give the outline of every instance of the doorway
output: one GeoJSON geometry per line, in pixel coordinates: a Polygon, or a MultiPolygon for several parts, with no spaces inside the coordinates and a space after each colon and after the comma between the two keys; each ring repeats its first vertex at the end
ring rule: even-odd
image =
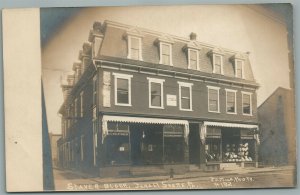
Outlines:
{"type": "Polygon", "coordinates": [[[199,164],[200,162],[200,141],[199,128],[199,124],[195,123],[190,123],[189,128],[190,128],[189,137],[189,162],[192,164],[199,164]]]}
{"type": "Polygon", "coordinates": [[[161,164],[163,161],[163,125],[151,124],[132,124],[134,125],[130,125],[130,133],[131,155],[131,160],[133,165],[142,165],[161,164]]]}

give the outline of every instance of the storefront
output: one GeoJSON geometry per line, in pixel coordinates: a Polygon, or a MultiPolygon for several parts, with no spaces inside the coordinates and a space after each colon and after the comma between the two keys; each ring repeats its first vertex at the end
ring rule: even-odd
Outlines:
{"type": "Polygon", "coordinates": [[[102,133],[103,145],[105,145],[104,157],[105,159],[105,166],[124,165],[150,165],[173,164],[179,164],[188,163],[187,138],[189,131],[188,121],[182,120],[161,119],[153,118],[132,117],[116,116],[111,116],[105,115],[102,119],[102,133]]]}
{"type": "Polygon", "coordinates": [[[201,126],[200,133],[200,137],[202,144],[201,146],[205,148],[205,156],[206,164],[227,163],[239,163],[247,164],[250,166],[256,166],[257,158],[257,151],[256,147],[259,142],[257,131],[259,126],[254,125],[231,123],[227,123],[211,122],[205,121],[201,126]]]}

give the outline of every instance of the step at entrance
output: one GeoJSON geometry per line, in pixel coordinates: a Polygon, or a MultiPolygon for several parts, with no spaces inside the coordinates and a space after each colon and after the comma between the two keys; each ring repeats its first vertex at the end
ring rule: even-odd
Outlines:
{"type": "Polygon", "coordinates": [[[132,167],[130,168],[130,172],[132,176],[147,176],[162,175],[166,175],[167,173],[167,169],[166,171],[163,167],[159,166],[138,166],[136,167],[132,167]]]}
{"type": "Polygon", "coordinates": [[[220,170],[236,170],[241,169],[240,163],[221,163],[220,166],[220,170]]]}
{"type": "Polygon", "coordinates": [[[193,165],[189,165],[189,171],[196,171],[200,170],[200,169],[198,165],[195,165],[191,164],[193,165]]]}

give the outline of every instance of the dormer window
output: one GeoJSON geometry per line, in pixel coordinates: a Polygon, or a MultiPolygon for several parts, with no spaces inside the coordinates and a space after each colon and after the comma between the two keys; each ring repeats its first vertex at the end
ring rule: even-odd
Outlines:
{"type": "Polygon", "coordinates": [[[222,75],[224,74],[223,69],[223,54],[224,52],[219,48],[215,48],[208,53],[208,54],[211,58],[212,66],[212,73],[218,74],[222,74],[222,75]]]}
{"type": "Polygon", "coordinates": [[[244,79],[244,64],[246,57],[242,53],[238,53],[236,54],[230,58],[230,59],[234,66],[234,71],[235,77],[239,78],[244,79]]]}
{"type": "Polygon", "coordinates": [[[200,70],[199,63],[199,54],[200,48],[196,40],[196,35],[197,34],[192,32],[190,35],[190,41],[183,47],[183,51],[186,53],[188,64],[188,69],[199,70],[200,70]]]}
{"type": "Polygon", "coordinates": [[[164,43],[160,42],[160,62],[159,62],[160,64],[169,65],[173,65],[172,62],[172,49],[171,44],[167,43],[164,43]]]}
{"type": "Polygon", "coordinates": [[[135,28],[131,28],[133,29],[128,29],[124,35],[123,36],[127,41],[127,47],[128,53],[127,58],[130,59],[139,60],[143,60],[142,57],[142,40],[143,36],[139,29],[135,28]]]}
{"type": "Polygon", "coordinates": [[[217,54],[213,54],[213,73],[218,74],[223,74],[223,60],[222,55],[217,54]]]}
{"type": "Polygon", "coordinates": [[[235,77],[240,78],[244,78],[243,69],[244,65],[244,61],[239,59],[235,59],[235,77]]]}
{"type": "Polygon", "coordinates": [[[128,36],[128,54],[127,58],[137,60],[142,60],[142,46],[140,45],[142,45],[141,41],[142,42],[140,37],[138,37],[128,36]]]}
{"type": "Polygon", "coordinates": [[[188,69],[199,70],[199,54],[198,50],[192,49],[188,49],[188,69]]]}
{"type": "Polygon", "coordinates": [[[166,35],[164,35],[155,40],[154,44],[158,47],[159,55],[159,64],[169,65],[173,66],[172,55],[172,45],[174,42],[174,40],[170,37],[166,35]]]}

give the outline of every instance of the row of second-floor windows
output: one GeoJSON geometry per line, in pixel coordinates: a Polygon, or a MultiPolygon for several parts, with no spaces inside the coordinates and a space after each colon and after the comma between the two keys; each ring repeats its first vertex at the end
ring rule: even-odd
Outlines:
{"type": "MultiPolygon", "coordinates": [[[[114,77],[114,99],[115,105],[120,106],[132,106],[131,99],[131,81],[132,75],[121,74],[117,73],[113,73],[114,77]]],[[[164,79],[160,79],[147,77],[148,83],[148,96],[149,108],[163,109],[165,108],[164,101],[164,79]]],[[[185,111],[193,111],[192,91],[193,83],[181,82],[177,81],[178,85],[179,95],[178,99],[179,105],[179,109],[185,111]]],[[[220,88],[212,86],[207,86],[208,94],[208,112],[220,113],[220,88]]],[[[226,113],[231,114],[237,114],[237,90],[225,89],[226,93],[226,113]]],[[[252,93],[246,92],[241,92],[242,100],[242,113],[245,115],[252,115],[252,93]]],[[[167,100],[167,106],[177,106],[177,95],[166,94],[167,100]]]]}
{"type": "Polygon", "coordinates": [[[83,103],[84,99],[83,94],[84,96],[84,92],[82,91],[79,96],[74,99],[73,103],[70,104],[66,111],[67,111],[67,112],[66,116],[70,119],[74,119],[78,118],[83,117],[84,111],[84,107],[83,103]]]}
{"type": "MultiPolygon", "coordinates": [[[[128,36],[128,53],[127,58],[137,60],[143,60],[142,53],[142,38],[140,37],[128,36]]],[[[158,45],[159,53],[159,62],[160,64],[169,65],[173,66],[172,53],[172,43],[167,42],[159,41],[158,45]]],[[[200,70],[200,59],[199,55],[200,49],[187,47],[184,50],[188,59],[188,69],[199,70],[200,70]]],[[[223,67],[223,56],[221,53],[217,53],[211,52],[210,56],[212,61],[213,67],[212,72],[216,74],[224,74],[223,67]]],[[[240,78],[244,78],[244,59],[237,59],[239,58],[231,60],[233,61],[234,67],[235,77],[240,78]]]]}

